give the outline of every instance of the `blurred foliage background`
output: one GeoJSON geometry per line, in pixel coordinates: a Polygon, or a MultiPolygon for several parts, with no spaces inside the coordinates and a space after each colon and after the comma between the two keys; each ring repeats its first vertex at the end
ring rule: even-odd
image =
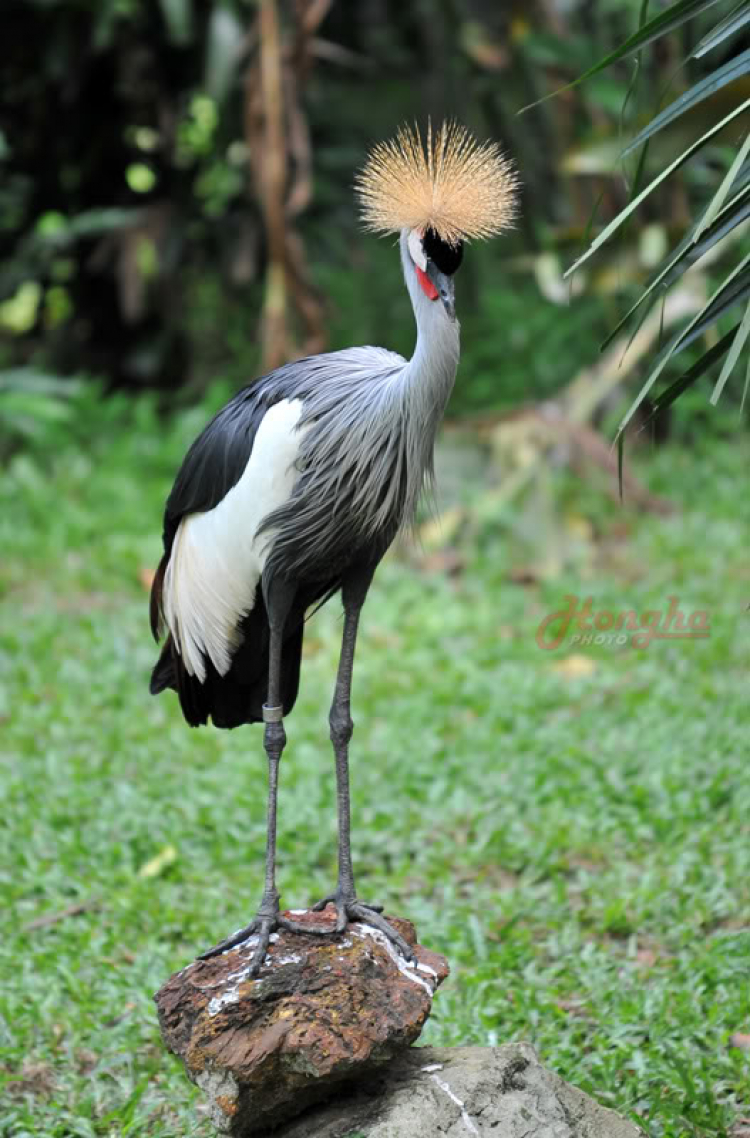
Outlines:
{"type": "MultiPolygon", "coordinates": [[[[750,1138],[750,990],[747,983],[750,859],[747,761],[748,585],[746,422],[740,412],[748,372],[750,0],[189,0],[4,0],[0,57],[0,640],[0,888],[9,934],[0,939],[0,1138],[168,1138],[211,1133],[159,1043],[151,992],[211,940],[246,920],[258,886],[265,820],[263,752],[252,732],[188,732],[175,701],[145,695],[155,652],[147,632],[147,593],[160,552],[160,514],[180,459],[213,410],[264,369],[301,353],[369,342],[411,353],[415,329],[394,244],[359,231],[351,182],[369,147],[404,121],[455,116],[482,136],[501,139],[522,174],[522,212],[515,232],[469,250],[456,285],[463,359],[436,458],[441,517],[422,516],[418,540],[400,539],[375,578],[357,664],[354,813],[360,888],[415,918],[425,943],[450,955],[453,972],[424,1040],[443,1045],[529,1039],[558,1073],[639,1121],[650,1138],[750,1138]],[[711,638],[648,647],[569,641],[557,652],[539,650],[538,628],[574,595],[610,612],[663,613],[674,595],[687,612],[710,612],[711,638]],[[612,439],[642,394],[628,429],[621,505],[612,439]]],[[[335,871],[333,788],[325,715],[341,632],[334,603],[309,624],[301,699],[282,782],[280,878],[286,904],[326,892],[335,871]]]]}
{"type": "MultiPolygon", "coordinates": [[[[632,358],[618,340],[608,376],[578,374],[596,361],[598,348],[730,169],[748,122],[741,112],[646,200],[603,251],[568,282],[562,274],[597,231],[627,206],[639,185],[662,172],[685,147],[743,104],[749,86],[745,67],[622,161],[623,146],[661,109],[728,61],[744,60],[747,15],[707,54],[690,57],[703,36],[746,5],[686,2],[670,7],[646,0],[542,0],[498,5],[490,0],[360,0],[355,4],[310,0],[6,0],[1,55],[4,80],[0,137],[0,445],[5,453],[23,443],[48,445],[73,417],[81,377],[94,378],[107,392],[157,390],[163,409],[195,400],[217,379],[231,391],[282,360],[311,351],[373,341],[409,354],[414,330],[391,244],[359,233],[351,181],[369,146],[404,120],[455,116],[483,136],[499,137],[517,162],[523,180],[523,208],[517,232],[467,257],[458,289],[465,351],[452,414],[484,413],[561,396],[578,377],[575,418],[604,422],[631,402],[666,328],[696,313],[719,275],[748,251],[742,224],[680,282],[675,311],[661,314],[632,358]],[[637,29],[677,8],[660,37],[551,99],[544,99],[614,51],[637,29]]],[[[685,408],[676,429],[689,434],[706,421],[706,387],[685,408]]],[[[706,328],[685,358],[693,363],[733,324],[706,328]]],[[[734,427],[741,382],[726,390],[734,427]]],[[[665,381],[680,375],[685,362],[666,368],[665,381]]]]}

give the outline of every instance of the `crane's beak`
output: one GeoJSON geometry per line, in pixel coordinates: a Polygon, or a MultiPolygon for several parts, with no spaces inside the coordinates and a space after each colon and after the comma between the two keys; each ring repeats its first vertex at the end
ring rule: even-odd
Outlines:
{"type": "Polygon", "coordinates": [[[455,291],[453,278],[440,271],[431,259],[427,259],[426,274],[437,290],[448,317],[453,321],[455,320],[455,291]]]}

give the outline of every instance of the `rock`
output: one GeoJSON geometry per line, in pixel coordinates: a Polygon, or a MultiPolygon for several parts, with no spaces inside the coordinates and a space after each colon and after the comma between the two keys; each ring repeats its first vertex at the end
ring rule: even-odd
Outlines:
{"type": "Polygon", "coordinates": [[[212,1121],[221,1132],[236,1136],[249,1135],[276,1126],[337,1091],[346,1080],[359,1079],[406,1049],[416,1040],[430,1012],[433,993],[449,972],[445,959],[417,945],[414,927],[406,919],[388,918],[415,951],[419,964],[412,968],[377,929],[355,922],[342,934],[334,934],[335,914],[331,908],[322,913],[290,913],[297,923],[331,924],[331,937],[282,932],[274,934],[268,955],[257,979],[249,978],[249,962],[257,937],[211,960],[194,962],[171,977],[155,996],[162,1035],[167,1047],[183,1060],[188,1075],[208,1096],[212,1121]]]}
{"type": "Polygon", "coordinates": [[[469,1047],[450,1049],[414,1048],[357,1082],[356,1089],[338,1095],[336,1100],[310,1110],[275,1133],[272,1138],[644,1138],[642,1131],[542,1066],[532,1046],[522,1042],[491,1048],[469,1047]]]}

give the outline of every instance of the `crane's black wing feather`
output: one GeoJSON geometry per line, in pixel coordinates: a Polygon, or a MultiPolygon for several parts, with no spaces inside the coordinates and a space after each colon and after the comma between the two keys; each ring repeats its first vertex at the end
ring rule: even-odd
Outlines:
{"type": "MultiPolygon", "coordinates": [[[[162,634],[162,593],[164,576],[180,521],[188,515],[213,509],[239,481],[249,461],[259,426],[266,412],[275,403],[295,396],[293,366],[286,365],[239,392],[218,412],[191,446],[179,471],[166,504],[163,529],[164,553],[154,578],[151,593],[151,628],[157,642],[162,634]]],[[[178,692],[184,716],[193,727],[207,722],[209,714],[216,726],[227,727],[262,720],[262,706],[267,694],[269,625],[261,588],[257,590],[254,608],[240,620],[241,643],[225,676],[219,675],[210,659],[206,658],[206,682],[188,673],[170,634],[151,676],[150,690],[154,695],[170,687],[178,692]]],[[[287,619],[282,662],[282,699],[285,715],[291,711],[297,696],[305,612],[309,606],[334,594],[341,582],[332,580],[299,587],[295,604],[287,619]]]]}
{"type": "Polygon", "coordinates": [[[165,553],[169,555],[176,531],[182,518],[187,515],[213,509],[239,481],[251,456],[256,435],[262,419],[270,407],[285,396],[279,391],[273,399],[264,380],[259,381],[241,391],[217,413],[190,447],[184,459],[166,503],[164,519],[164,539],[165,553]]]}
{"type": "Polygon", "coordinates": [[[191,445],[182,463],[166,503],[163,524],[163,538],[164,552],[152,584],[150,602],[150,620],[152,633],[157,643],[162,633],[162,593],[164,576],[177,530],[183,517],[213,509],[239,481],[250,457],[260,422],[271,404],[260,380],[236,395],[218,412],[191,445]]]}

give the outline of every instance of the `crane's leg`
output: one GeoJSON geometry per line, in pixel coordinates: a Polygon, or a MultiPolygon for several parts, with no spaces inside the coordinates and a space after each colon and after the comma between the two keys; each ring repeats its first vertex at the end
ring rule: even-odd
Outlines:
{"type": "Polygon", "coordinates": [[[341,587],[345,616],[341,651],[333,699],[329,715],[330,735],[334,750],[337,784],[338,840],[338,882],[336,891],[313,906],[314,911],[321,911],[329,903],[335,904],[337,914],[336,931],[342,932],[351,920],[357,920],[379,929],[407,959],[414,959],[413,951],[397,931],[380,915],[382,907],[367,904],[357,899],[352,865],[350,839],[350,807],[348,749],[353,730],[350,707],[354,657],[360,615],[374,572],[374,566],[369,566],[349,576],[341,587]]]}
{"type": "Polygon", "coordinates": [[[265,598],[270,628],[268,697],[263,709],[264,727],[264,747],[268,758],[269,782],[267,817],[267,833],[264,889],[259,909],[251,922],[221,943],[201,955],[198,959],[208,959],[240,945],[253,935],[258,937],[249,968],[249,975],[256,976],[265,960],[271,935],[278,927],[288,928],[292,931],[329,931],[321,929],[305,930],[279,916],[279,895],[275,881],[276,837],[278,773],[280,761],[286,742],[281,701],[281,672],[284,626],[295,595],[294,585],[273,579],[267,588],[265,598]]]}

